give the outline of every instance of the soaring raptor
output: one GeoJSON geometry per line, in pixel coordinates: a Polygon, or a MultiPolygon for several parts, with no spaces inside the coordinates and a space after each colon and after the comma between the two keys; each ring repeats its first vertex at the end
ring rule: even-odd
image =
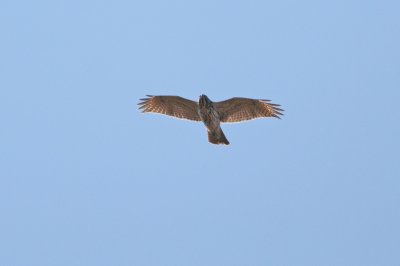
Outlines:
{"type": "Polygon", "coordinates": [[[270,117],[280,118],[283,110],[278,108],[279,104],[273,104],[268,100],[264,100],[236,97],[220,102],[213,102],[205,95],[200,95],[198,103],[178,96],[155,96],[147,95],[147,98],[141,99],[139,110],[140,108],[144,112],[150,112],[163,114],[182,119],[197,121],[202,121],[205,125],[207,129],[209,142],[215,144],[223,144],[228,145],[229,143],[220,126],[220,123],[232,123],[259,118],[270,117]]]}

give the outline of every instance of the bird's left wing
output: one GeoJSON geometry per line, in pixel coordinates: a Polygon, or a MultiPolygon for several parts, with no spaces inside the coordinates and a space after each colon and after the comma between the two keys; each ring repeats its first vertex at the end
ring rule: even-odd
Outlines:
{"type": "Polygon", "coordinates": [[[147,95],[147,98],[141,99],[140,98],[141,102],[137,105],[140,105],[139,109],[143,112],[149,112],[158,113],[171,116],[182,119],[186,119],[196,121],[201,121],[200,117],[197,110],[197,103],[193,101],[177,96],[157,96],[147,95]]]}
{"type": "Polygon", "coordinates": [[[232,123],[259,118],[268,117],[273,117],[280,118],[282,114],[282,109],[277,107],[281,105],[269,103],[269,100],[250,99],[248,98],[235,97],[233,98],[219,102],[215,102],[214,105],[220,115],[220,121],[227,123],[232,123]]]}

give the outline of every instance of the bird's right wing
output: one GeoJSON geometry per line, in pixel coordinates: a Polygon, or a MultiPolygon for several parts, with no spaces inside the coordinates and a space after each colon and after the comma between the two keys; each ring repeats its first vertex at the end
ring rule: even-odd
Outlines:
{"type": "Polygon", "coordinates": [[[171,116],[182,119],[186,119],[196,121],[201,121],[200,117],[197,110],[197,103],[193,101],[177,96],[157,96],[147,95],[147,98],[141,99],[140,98],[141,102],[137,105],[140,105],[139,109],[143,112],[149,112],[158,113],[171,116]]]}
{"type": "Polygon", "coordinates": [[[215,106],[220,115],[220,121],[224,123],[232,123],[259,118],[270,117],[280,118],[282,114],[283,110],[277,107],[281,105],[269,103],[269,100],[252,99],[246,98],[236,97],[223,101],[214,103],[215,106]]]}

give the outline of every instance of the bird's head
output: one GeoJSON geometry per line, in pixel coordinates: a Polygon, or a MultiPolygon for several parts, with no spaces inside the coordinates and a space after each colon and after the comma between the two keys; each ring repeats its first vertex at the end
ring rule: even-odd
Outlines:
{"type": "Polygon", "coordinates": [[[208,106],[213,102],[205,95],[200,95],[199,98],[199,105],[202,106],[208,106]]]}

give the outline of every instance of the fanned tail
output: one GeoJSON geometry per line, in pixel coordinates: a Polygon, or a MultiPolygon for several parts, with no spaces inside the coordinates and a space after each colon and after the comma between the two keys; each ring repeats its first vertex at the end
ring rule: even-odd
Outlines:
{"type": "Polygon", "coordinates": [[[217,130],[219,131],[214,132],[208,131],[208,139],[210,143],[217,144],[223,144],[228,145],[230,144],[226,137],[225,136],[222,130],[222,129],[217,130]]]}

